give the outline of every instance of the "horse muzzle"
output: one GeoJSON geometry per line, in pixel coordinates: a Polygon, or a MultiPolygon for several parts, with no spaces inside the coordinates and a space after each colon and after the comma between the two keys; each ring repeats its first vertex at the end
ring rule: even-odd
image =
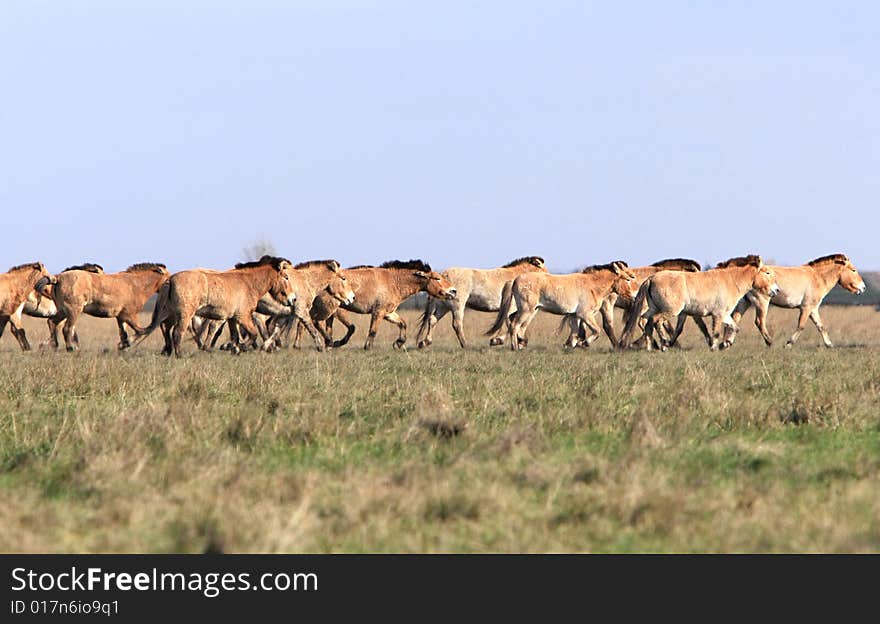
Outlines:
{"type": "Polygon", "coordinates": [[[451,300],[456,298],[457,292],[458,291],[454,288],[450,288],[445,293],[447,300],[451,300]]]}
{"type": "Polygon", "coordinates": [[[773,283],[770,287],[768,291],[768,292],[771,298],[777,295],[780,291],[778,284],[773,283]]]}
{"type": "Polygon", "coordinates": [[[353,304],[355,301],[355,297],[356,299],[354,292],[349,292],[344,301],[344,304],[349,305],[353,304]]]}
{"type": "Polygon", "coordinates": [[[863,294],[866,290],[866,285],[863,281],[856,289],[856,294],[859,295],[863,294]]]}

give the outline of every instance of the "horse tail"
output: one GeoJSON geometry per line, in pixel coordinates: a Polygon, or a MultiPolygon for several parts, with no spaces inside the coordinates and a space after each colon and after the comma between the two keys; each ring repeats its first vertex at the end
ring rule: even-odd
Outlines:
{"type": "Polygon", "coordinates": [[[513,296],[513,282],[509,282],[504,285],[501,302],[494,324],[489,330],[485,332],[485,336],[491,336],[500,331],[508,317],[512,306],[513,296]]]}
{"type": "Polygon", "coordinates": [[[426,336],[430,323],[431,316],[433,316],[436,309],[436,300],[429,295],[426,300],[425,308],[418,321],[419,326],[417,334],[417,339],[420,340],[426,336]]]}
{"type": "Polygon", "coordinates": [[[619,341],[619,348],[624,349],[629,347],[633,340],[633,335],[640,319],[645,310],[649,294],[649,290],[653,281],[650,277],[643,282],[632,304],[626,313],[625,326],[624,330],[619,341]]]}
{"type": "Polygon", "coordinates": [[[133,346],[137,345],[149,336],[153,332],[169,317],[169,300],[171,296],[171,290],[173,287],[173,282],[169,280],[162,284],[158,292],[150,324],[134,339],[133,346]]]}

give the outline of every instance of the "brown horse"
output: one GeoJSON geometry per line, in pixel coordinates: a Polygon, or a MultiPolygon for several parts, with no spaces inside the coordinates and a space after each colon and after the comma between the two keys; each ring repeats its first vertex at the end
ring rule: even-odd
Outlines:
{"type": "MultiPolygon", "coordinates": [[[[175,273],[168,281],[168,287],[161,292],[150,324],[137,339],[139,343],[161,325],[166,340],[162,354],[181,356],[181,339],[196,313],[205,318],[221,321],[229,321],[233,336],[234,352],[239,352],[237,336],[238,325],[242,326],[250,336],[257,336],[257,330],[253,322],[253,316],[261,297],[268,293],[281,303],[293,304],[295,296],[292,283],[292,265],[288,260],[264,255],[259,261],[237,264],[235,269],[224,271],[197,269],[175,273]]],[[[272,348],[271,340],[263,344],[264,351],[272,348]]]]}
{"type": "MultiPolygon", "coordinates": [[[[497,312],[504,295],[504,291],[511,289],[513,280],[519,275],[526,272],[547,272],[543,258],[536,256],[526,256],[515,260],[499,268],[491,269],[455,268],[448,269],[441,274],[453,284],[457,292],[456,297],[451,300],[428,297],[424,312],[420,319],[420,326],[417,338],[419,348],[430,346],[432,342],[432,331],[437,322],[450,312],[452,313],[452,326],[462,348],[467,347],[463,329],[463,319],[466,308],[486,312],[497,312]]],[[[502,344],[504,334],[499,332],[500,341],[494,344],[502,344]]]]}
{"type": "MultiPolygon", "coordinates": [[[[45,283],[40,291],[34,289],[28,294],[28,298],[22,311],[24,315],[35,318],[50,319],[57,314],[57,308],[51,294],[53,284],[50,282],[45,283]]],[[[74,270],[86,270],[95,273],[104,273],[103,268],[99,265],[92,263],[86,263],[82,265],[78,265],[66,268],[63,272],[74,270]]],[[[6,321],[0,319],[0,337],[5,327],[6,321]]],[[[48,345],[48,341],[40,346],[48,345]]],[[[50,320],[50,333],[52,327],[50,320]]],[[[74,339],[78,341],[78,339],[75,335],[74,339]]]]}
{"type": "MultiPolygon", "coordinates": [[[[371,316],[370,326],[364,349],[369,350],[372,346],[380,321],[384,319],[399,327],[399,335],[393,346],[399,350],[406,342],[406,323],[396,311],[400,303],[418,292],[425,291],[429,296],[449,300],[456,298],[456,288],[446,277],[432,270],[429,265],[420,260],[411,260],[407,262],[397,261],[384,262],[380,267],[362,266],[346,269],[345,273],[356,296],[354,303],[341,305],[326,294],[321,294],[314,303],[312,320],[327,325],[322,333],[332,337],[332,319],[336,318],[349,329],[342,340],[332,344],[335,348],[347,343],[355,329],[344,310],[371,316]]],[[[294,346],[298,345],[301,334],[298,326],[294,346]]]]}
{"type": "Polygon", "coordinates": [[[657,328],[661,350],[666,350],[679,334],[686,316],[701,317],[712,316],[714,329],[710,346],[712,350],[729,346],[736,327],[731,315],[740,299],[749,291],[756,290],[772,295],[779,291],[773,270],[764,264],[760,256],[750,255],[727,261],[719,268],[704,272],[661,271],[646,280],[639,289],[633,305],[640,314],[633,314],[628,319],[619,345],[625,349],[631,342],[640,317],[647,318],[645,333],[647,338],[646,346],[650,351],[653,341],[653,331],[657,328]],[[662,336],[660,329],[677,317],[676,334],[670,339],[662,336]]]}
{"type": "MultiPolygon", "coordinates": [[[[66,349],[71,352],[78,348],[76,325],[82,313],[101,318],[116,318],[120,340],[118,347],[122,351],[130,346],[129,338],[124,325],[128,326],[139,336],[145,330],[138,324],[137,316],[149,298],[156,293],[169,276],[165,265],[158,263],[140,263],[128,267],[125,271],[109,274],[88,269],[74,269],[57,274],[55,283],[51,286],[51,294],[58,312],[49,321],[50,330],[49,345],[56,349],[58,345],[57,327],[63,322],[63,333],[66,349]]],[[[41,291],[45,292],[46,284],[41,284],[41,291]]]]}
{"type": "Polygon", "coordinates": [[[577,343],[578,324],[583,323],[591,333],[584,342],[588,345],[600,336],[601,331],[596,324],[595,314],[599,313],[605,300],[614,294],[633,297],[637,290],[636,275],[629,270],[625,262],[618,261],[603,265],[596,265],[580,273],[557,275],[545,273],[524,273],[514,280],[510,295],[503,300],[496,317],[495,323],[486,334],[490,335],[497,332],[507,320],[511,349],[518,350],[526,346],[525,335],[528,327],[540,309],[571,319],[571,332],[563,346],[575,347],[577,343]],[[511,320],[510,311],[515,300],[517,311],[511,320]]]}
{"type": "Polygon", "coordinates": [[[11,323],[11,330],[18,342],[21,349],[26,351],[30,348],[22,322],[22,312],[37,284],[43,279],[50,281],[54,279],[48,272],[42,262],[34,262],[20,265],[10,268],[8,272],[0,274],[0,334],[7,323],[11,323]]]}
{"type": "Polygon", "coordinates": [[[767,311],[770,305],[791,309],[798,308],[800,311],[797,328],[787,342],[785,347],[791,347],[804,330],[808,318],[813,322],[822,337],[825,346],[829,348],[833,346],[819,313],[819,308],[823,300],[835,285],[839,285],[844,289],[855,294],[861,294],[867,289],[864,281],[849,258],[843,254],[832,254],[815,259],[801,266],[792,267],[776,266],[772,267],[776,275],[780,291],[772,297],[760,292],[750,292],[740,301],[732,315],[734,320],[738,324],[743,314],[750,306],[755,306],[756,312],[755,324],[768,347],[772,345],[772,337],[766,326],[767,311]]]}
{"type": "MultiPolygon", "coordinates": [[[[310,314],[313,301],[322,293],[340,303],[354,303],[355,296],[336,260],[314,260],[297,264],[291,272],[291,282],[294,295],[294,302],[292,306],[287,306],[277,301],[269,294],[263,296],[258,304],[254,321],[262,339],[275,343],[282,332],[289,332],[291,325],[297,321],[303,322],[315,341],[316,347],[319,351],[325,350],[325,337],[319,334],[312,321],[310,314]],[[269,328],[265,323],[259,315],[269,316],[269,328]]],[[[217,339],[206,338],[210,346],[217,339]]]]}

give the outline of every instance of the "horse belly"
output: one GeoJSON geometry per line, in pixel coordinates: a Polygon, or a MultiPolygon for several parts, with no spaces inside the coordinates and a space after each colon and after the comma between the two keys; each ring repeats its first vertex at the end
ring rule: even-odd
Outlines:
{"type": "Polygon", "coordinates": [[[85,305],[83,309],[83,312],[89,315],[100,318],[111,318],[116,316],[115,311],[104,305],[100,302],[92,302],[85,305]]]}
{"type": "Polygon", "coordinates": [[[224,310],[216,306],[211,305],[207,305],[199,308],[196,312],[197,315],[212,320],[226,320],[230,315],[224,310]]]}

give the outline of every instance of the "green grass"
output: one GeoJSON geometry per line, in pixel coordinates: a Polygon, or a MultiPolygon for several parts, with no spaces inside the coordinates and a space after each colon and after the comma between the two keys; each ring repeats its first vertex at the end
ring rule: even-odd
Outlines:
{"type": "MultiPolygon", "coordinates": [[[[868,309],[839,310],[824,313],[839,349],[822,350],[811,327],[794,350],[764,348],[749,325],[729,352],[709,353],[689,328],[685,349],[666,353],[612,353],[603,342],[590,350],[562,351],[554,317],[540,318],[526,352],[478,347],[460,352],[444,321],[431,351],[392,352],[393,329],[384,328],[372,353],[361,352],[362,320],[353,347],[324,354],[307,351],[232,355],[189,353],[180,361],[161,358],[154,338],[130,353],[116,354],[113,322],[85,320],[80,328],[84,349],[81,353],[19,353],[8,337],[0,345],[0,551],[178,552],[506,552],[879,551],[880,542],[880,315],[868,309]]],[[[475,314],[468,318],[472,344],[484,344],[478,333],[488,318],[475,314]]],[[[780,335],[791,329],[792,314],[776,313],[770,322],[780,335]]],[[[34,322],[27,325],[34,344],[43,338],[44,328],[34,322]]]]}

